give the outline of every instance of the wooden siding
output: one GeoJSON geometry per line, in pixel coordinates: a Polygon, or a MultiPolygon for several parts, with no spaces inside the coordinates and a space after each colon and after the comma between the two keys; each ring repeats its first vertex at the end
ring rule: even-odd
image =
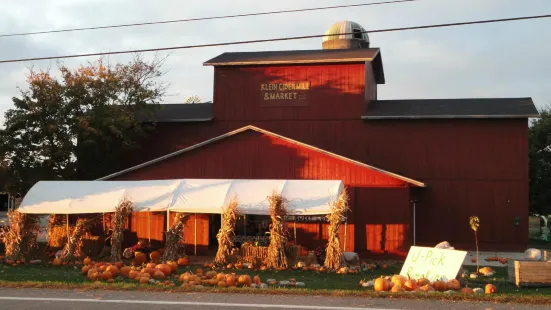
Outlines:
{"type": "Polygon", "coordinates": [[[216,88],[214,94],[214,118],[218,121],[233,120],[246,120],[253,119],[258,120],[305,119],[356,119],[363,111],[365,96],[365,82],[364,63],[358,64],[344,64],[328,66],[317,65],[287,66],[256,66],[236,68],[220,67],[215,70],[215,82],[216,88]],[[268,83],[295,82],[296,81],[310,81],[310,89],[308,93],[308,107],[261,107],[262,99],[260,95],[260,84],[268,83]]]}
{"type": "MultiPolygon", "coordinates": [[[[429,188],[416,191],[418,216],[417,237],[418,244],[432,245],[443,240],[472,249],[474,245],[468,223],[468,216],[478,215],[483,222],[479,236],[482,247],[498,247],[504,250],[524,250],[528,241],[527,225],[528,211],[528,123],[526,119],[381,120],[365,121],[360,120],[367,99],[376,94],[365,94],[364,87],[369,78],[364,64],[342,64],[321,66],[294,66],[215,68],[214,111],[215,121],[207,123],[193,124],[172,123],[158,124],[158,134],[143,144],[148,146],[129,155],[127,164],[131,166],[195,144],[247,125],[251,125],[393,172],[428,183],[429,188]],[[308,107],[260,108],[256,92],[260,82],[270,78],[288,80],[312,78],[315,92],[314,98],[308,107]],[[516,217],[520,218],[520,226],[513,226],[516,217]]],[[[262,168],[262,178],[273,178],[286,174],[275,169],[262,168]]],[[[214,171],[191,174],[221,177],[230,173],[214,171]]],[[[239,175],[248,175],[250,169],[240,163],[235,165],[235,170],[244,169],[239,175]]],[[[161,176],[168,171],[164,168],[156,176],[161,176]]],[[[312,169],[325,170],[321,165],[312,169]]],[[[237,151],[229,149],[228,154],[237,151]]]]}
{"type": "MultiPolygon", "coordinates": [[[[359,201],[355,191],[359,188],[372,187],[375,193],[378,189],[385,190],[383,196],[389,200],[384,207],[392,206],[395,201],[400,205],[408,204],[409,196],[396,193],[409,193],[407,184],[402,181],[375,171],[352,164],[280,139],[253,131],[247,131],[228,138],[144,168],[119,176],[116,180],[136,180],[186,178],[221,178],[244,179],[340,179],[349,187],[351,211],[349,215],[351,219],[346,226],[346,251],[355,250],[355,219],[356,206],[361,204],[363,208],[371,208],[369,195],[360,197],[364,201],[359,201]]],[[[297,238],[299,243],[312,250],[327,241],[327,224],[297,223],[297,238]]],[[[208,217],[204,222],[205,227],[198,237],[202,243],[208,245],[208,217]]],[[[405,231],[402,235],[393,237],[403,239],[394,242],[409,245],[410,231],[405,231]]],[[[344,244],[344,224],[339,232],[344,244]]],[[[191,235],[186,235],[186,244],[189,244],[191,235]]],[[[361,244],[365,244],[365,239],[359,239],[361,244]]],[[[194,230],[191,225],[188,230],[194,230]]]]}

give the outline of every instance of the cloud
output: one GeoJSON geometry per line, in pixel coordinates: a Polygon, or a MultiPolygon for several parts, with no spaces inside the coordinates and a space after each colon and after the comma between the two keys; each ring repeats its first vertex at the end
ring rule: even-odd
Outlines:
{"type": "MultiPolygon", "coordinates": [[[[551,101],[551,64],[548,60],[551,50],[551,20],[535,20],[504,23],[374,34],[370,35],[373,46],[381,47],[387,84],[380,86],[379,97],[383,99],[400,98],[427,98],[532,96],[540,107],[551,101]]],[[[428,0],[409,3],[382,5],[368,7],[195,22],[6,38],[0,38],[0,59],[176,46],[195,44],[318,34],[322,33],[334,22],[347,19],[357,21],[367,29],[378,29],[460,21],[542,14],[549,6],[548,0],[519,1],[513,0],[469,0],[455,1],[428,0]]],[[[179,0],[145,1],[105,0],[50,0],[3,0],[0,22],[1,33],[56,29],[234,14],[344,4],[340,1],[330,0],[279,1],[225,0],[183,1],[179,0]]],[[[201,66],[203,62],[223,52],[304,49],[321,49],[321,39],[305,40],[172,51],[165,65],[169,72],[164,78],[172,84],[170,92],[178,95],[166,98],[166,102],[180,102],[190,95],[198,95],[205,100],[212,100],[213,89],[213,68],[201,66]]],[[[24,87],[26,67],[34,65],[40,68],[55,67],[55,61],[42,61],[33,63],[0,64],[0,113],[18,93],[16,86],[24,87]]],[[[131,55],[112,55],[110,61],[127,61],[131,55]]],[[[77,66],[88,59],[71,59],[64,62],[70,66],[77,66]]]]}

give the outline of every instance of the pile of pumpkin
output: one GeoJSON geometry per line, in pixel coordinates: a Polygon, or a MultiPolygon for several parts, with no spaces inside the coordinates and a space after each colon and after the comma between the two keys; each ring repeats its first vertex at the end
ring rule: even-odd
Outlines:
{"type": "Polygon", "coordinates": [[[91,281],[101,281],[114,282],[114,278],[119,276],[123,278],[131,279],[135,280],[141,284],[155,283],[161,281],[165,281],[162,283],[169,285],[174,285],[173,283],[167,280],[169,276],[177,271],[177,262],[168,262],[165,264],[161,264],[149,263],[142,268],[133,266],[125,266],[121,263],[115,263],[111,264],[107,263],[94,263],[87,257],[83,262],[82,273],[88,277],[91,281]]]}
{"type": "MultiPolygon", "coordinates": [[[[448,281],[440,280],[432,282],[425,278],[417,279],[419,280],[409,279],[400,275],[393,275],[395,276],[378,278],[372,283],[375,291],[380,292],[385,292],[389,291],[394,293],[409,292],[417,292],[421,293],[428,292],[441,292],[452,291],[459,292],[463,294],[472,295],[479,290],[466,287],[461,288],[461,284],[458,280],[454,279],[448,281]]],[[[487,294],[492,294],[497,292],[497,288],[492,284],[487,284],[483,292],[487,294]]],[[[365,287],[370,286],[371,283],[365,282],[360,280],[360,285],[365,287]]]]}
{"type": "Polygon", "coordinates": [[[277,285],[287,287],[303,287],[306,285],[301,282],[297,282],[296,279],[292,278],[287,281],[278,281],[274,279],[267,279],[265,283],[261,280],[260,276],[257,275],[251,278],[251,276],[246,274],[242,275],[237,275],[234,273],[225,274],[214,271],[210,271],[204,272],[203,269],[197,269],[195,273],[187,272],[180,275],[179,280],[182,284],[181,286],[185,288],[193,287],[198,288],[209,286],[211,287],[226,288],[246,287],[253,288],[259,288],[264,289],[270,286],[275,286],[277,285]]]}

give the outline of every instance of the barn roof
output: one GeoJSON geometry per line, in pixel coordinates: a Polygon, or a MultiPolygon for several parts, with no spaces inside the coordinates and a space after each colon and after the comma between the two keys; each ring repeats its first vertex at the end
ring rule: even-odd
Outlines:
{"type": "Polygon", "coordinates": [[[136,116],[139,121],[146,122],[150,121],[155,122],[201,122],[213,120],[213,111],[212,113],[213,103],[200,103],[198,104],[160,104],[158,109],[154,109],[149,115],[142,113],[136,116]]]}
{"type": "Polygon", "coordinates": [[[526,118],[539,117],[539,113],[531,98],[473,98],[471,99],[416,99],[394,100],[380,100],[370,101],[361,119],[457,119],[480,118],[526,118]]]}
{"type": "Polygon", "coordinates": [[[358,166],[363,167],[405,182],[418,187],[427,187],[425,183],[394,173],[345,157],[295,140],[274,133],[251,125],[249,125],[205,141],[175,152],[166,155],[141,164],[118,172],[98,179],[99,180],[108,180],[116,177],[154,164],[171,158],[185,153],[230,137],[246,131],[254,131],[286,141],[327,155],[353,164],[358,166]]]}
{"type": "Polygon", "coordinates": [[[364,48],[362,49],[339,49],[317,50],[272,51],[250,52],[227,52],[209,60],[204,63],[205,66],[233,66],[256,65],[275,65],[310,64],[347,63],[373,62],[375,76],[377,84],[384,84],[385,80],[381,54],[379,48],[364,48]]]}

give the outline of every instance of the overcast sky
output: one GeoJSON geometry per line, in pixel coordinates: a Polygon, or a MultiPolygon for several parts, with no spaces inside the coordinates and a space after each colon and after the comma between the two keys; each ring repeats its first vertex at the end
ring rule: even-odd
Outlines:
{"type": "MultiPolygon", "coordinates": [[[[375,34],[370,35],[372,47],[381,47],[387,84],[379,86],[378,99],[416,98],[521,97],[532,97],[539,108],[549,104],[551,96],[551,19],[536,20],[375,34]]],[[[368,30],[451,22],[547,14],[551,13],[551,0],[421,0],[414,2],[322,11],[138,27],[28,36],[0,38],[0,60],[8,59],[174,46],[281,37],[321,34],[333,23],[342,20],[356,21],[368,30]]],[[[280,0],[276,1],[244,0],[167,0],[157,1],[135,0],[0,0],[0,34],[68,28],[188,18],[334,5],[375,2],[379,0],[280,0]]],[[[164,67],[170,72],[163,78],[172,84],[170,91],[174,95],[166,98],[165,103],[181,102],[190,95],[198,95],[205,101],[212,100],[213,68],[201,66],[203,62],[224,52],[305,49],[321,49],[321,39],[304,40],[172,51],[164,67]]],[[[25,75],[29,66],[43,69],[56,66],[56,61],[40,61],[29,63],[0,64],[0,121],[3,125],[3,112],[12,107],[11,98],[19,94],[17,87],[25,88],[25,75]]],[[[65,64],[75,67],[91,58],[65,60],[65,64]]],[[[111,61],[127,61],[129,56],[110,56],[111,61]]]]}

